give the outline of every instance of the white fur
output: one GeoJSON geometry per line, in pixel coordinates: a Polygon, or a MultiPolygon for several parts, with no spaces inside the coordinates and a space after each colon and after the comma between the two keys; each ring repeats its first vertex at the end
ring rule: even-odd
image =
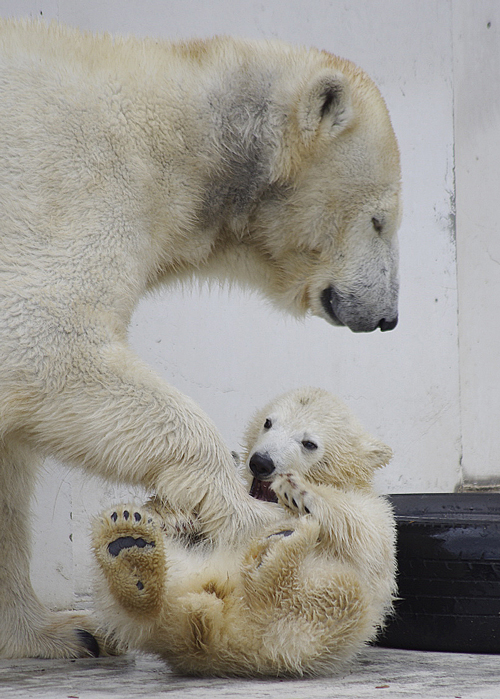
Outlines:
{"type": "Polygon", "coordinates": [[[39,461],[47,454],[111,480],[140,484],[175,499],[177,507],[197,511],[206,535],[235,542],[268,518],[266,507],[251,502],[234,473],[231,456],[210,419],[189,399],[161,380],[127,346],[127,327],[139,298],[156,285],[184,279],[220,277],[259,288],[281,307],[295,313],[313,312],[334,323],[333,307],[320,301],[324,288],[335,288],[337,320],[356,330],[373,330],[382,319],[394,320],[397,310],[397,264],[396,231],[399,219],[399,160],[396,142],[382,98],[368,76],[348,62],[315,50],[296,49],[280,43],[217,40],[184,44],[94,36],[52,25],[6,21],[0,23],[0,216],[3,236],[0,251],[0,348],[0,509],[2,516],[0,591],[0,656],[75,656],[86,652],[74,634],[74,620],[67,623],[43,610],[29,585],[29,502],[39,461]],[[374,230],[372,217],[385,221],[382,232],[374,230]]]}

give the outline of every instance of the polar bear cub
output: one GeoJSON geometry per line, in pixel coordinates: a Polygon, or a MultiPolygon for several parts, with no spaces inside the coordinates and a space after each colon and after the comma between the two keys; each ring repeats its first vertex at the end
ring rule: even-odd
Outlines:
{"type": "Polygon", "coordinates": [[[251,493],[260,499],[274,500],[275,522],[231,552],[204,542],[188,546],[186,536],[178,534],[187,526],[184,521],[176,527],[170,523],[171,510],[164,521],[148,507],[122,505],[100,516],[93,525],[93,547],[98,564],[97,597],[107,632],[121,646],[157,654],[182,674],[230,676],[313,676],[334,672],[375,636],[390,609],[395,591],[395,525],[390,505],[373,491],[372,480],[375,469],[389,462],[391,449],[367,435],[343,403],[321,389],[303,388],[282,395],[256,414],[246,432],[244,471],[251,493]]]}

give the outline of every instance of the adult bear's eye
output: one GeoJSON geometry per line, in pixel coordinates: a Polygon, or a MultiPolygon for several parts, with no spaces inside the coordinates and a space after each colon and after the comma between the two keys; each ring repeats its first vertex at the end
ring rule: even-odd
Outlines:
{"type": "Polygon", "coordinates": [[[306,449],[312,451],[317,449],[318,447],[319,446],[315,443],[309,440],[306,440],[302,441],[302,446],[306,449]]]}
{"type": "Polygon", "coordinates": [[[272,422],[268,417],[265,421],[264,426],[265,429],[270,429],[272,426],[272,422]]]}

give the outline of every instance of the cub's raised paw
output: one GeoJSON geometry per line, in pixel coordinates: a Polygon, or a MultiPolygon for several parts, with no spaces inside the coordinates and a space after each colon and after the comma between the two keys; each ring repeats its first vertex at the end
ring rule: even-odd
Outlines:
{"type": "Polygon", "coordinates": [[[301,516],[309,514],[314,514],[314,496],[311,492],[307,490],[307,486],[294,474],[288,473],[279,475],[272,481],[272,490],[275,492],[280,504],[295,515],[301,516]]]}
{"type": "Polygon", "coordinates": [[[103,573],[110,593],[119,604],[129,612],[140,614],[154,614],[159,610],[163,596],[165,572],[165,563],[163,535],[151,511],[131,505],[121,505],[101,514],[94,522],[92,537],[94,554],[103,573]]]}

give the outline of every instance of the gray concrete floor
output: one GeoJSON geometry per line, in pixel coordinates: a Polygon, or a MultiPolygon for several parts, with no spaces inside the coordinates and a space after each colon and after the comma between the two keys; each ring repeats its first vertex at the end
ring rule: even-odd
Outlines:
{"type": "Polygon", "coordinates": [[[354,665],[342,676],[318,680],[251,680],[197,679],[178,677],[172,674],[162,662],[151,657],[129,655],[120,657],[71,661],[51,660],[0,660],[0,699],[17,698],[46,697],[52,699],[94,699],[147,697],[151,699],[156,697],[210,699],[241,697],[248,699],[312,699],[363,698],[388,699],[404,698],[433,699],[500,699],[500,655],[469,655],[395,650],[382,648],[367,648],[354,665]]]}

